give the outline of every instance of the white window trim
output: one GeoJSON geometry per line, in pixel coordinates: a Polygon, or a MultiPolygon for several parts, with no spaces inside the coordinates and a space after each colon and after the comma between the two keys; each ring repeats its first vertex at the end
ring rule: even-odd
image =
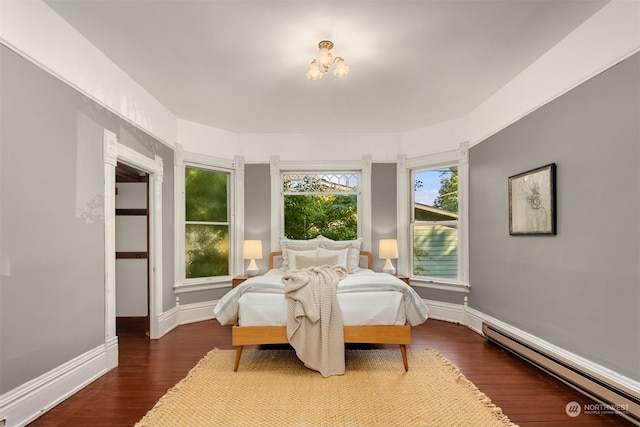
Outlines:
{"type": "Polygon", "coordinates": [[[174,159],[175,207],[174,217],[175,229],[175,264],[174,291],[176,295],[188,292],[194,292],[228,287],[232,277],[238,272],[242,270],[241,260],[242,234],[240,227],[244,219],[243,203],[244,195],[244,163],[243,158],[239,156],[232,160],[183,151],[182,146],[178,144],[176,148],[174,159]],[[187,279],[185,275],[185,238],[184,234],[185,214],[185,167],[193,167],[229,173],[229,211],[230,271],[228,276],[222,276],[187,279]]]}
{"type": "Polygon", "coordinates": [[[280,238],[284,236],[283,200],[282,177],[283,173],[304,173],[341,171],[355,172],[359,173],[358,216],[358,236],[363,238],[363,250],[370,251],[371,227],[371,156],[365,154],[361,161],[287,162],[280,161],[279,156],[271,156],[270,161],[271,187],[271,251],[280,251],[280,238]]]}
{"type": "Polygon", "coordinates": [[[468,292],[470,287],[468,262],[469,264],[468,201],[468,193],[469,177],[468,156],[469,142],[462,142],[458,149],[431,155],[408,159],[403,155],[398,157],[398,177],[397,182],[398,204],[397,210],[399,250],[398,271],[411,277],[411,281],[413,286],[449,290],[459,292],[468,292]],[[412,274],[410,257],[412,256],[411,215],[410,209],[413,198],[411,181],[411,171],[418,169],[432,169],[444,166],[458,165],[458,219],[458,281],[426,279],[412,274]]]}

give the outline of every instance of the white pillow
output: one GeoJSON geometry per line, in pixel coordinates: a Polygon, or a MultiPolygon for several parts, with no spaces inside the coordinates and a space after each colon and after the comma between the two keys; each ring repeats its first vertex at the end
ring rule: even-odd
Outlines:
{"type": "Polygon", "coordinates": [[[349,266],[348,271],[351,273],[361,270],[359,266],[360,262],[360,252],[363,240],[363,238],[359,238],[354,240],[350,240],[336,241],[330,239],[323,236],[319,236],[315,238],[320,240],[319,242],[321,246],[327,247],[332,246],[338,246],[342,245],[351,244],[351,248],[349,258],[349,266]]]}
{"type": "Polygon", "coordinates": [[[296,265],[296,257],[299,256],[308,257],[312,257],[312,258],[317,256],[317,250],[315,249],[311,250],[299,251],[288,249],[287,251],[289,260],[288,265],[288,270],[294,270],[298,268],[296,265]]]}
{"type": "Polygon", "coordinates": [[[295,263],[297,268],[300,269],[310,267],[319,267],[327,265],[331,266],[338,265],[338,255],[334,255],[326,257],[309,257],[297,255],[295,258],[295,263]]]}
{"type": "Polygon", "coordinates": [[[319,241],[318,237],[307,240],[298,240],[283,238],[280,239],[280,246],[282,254],[282,262],[281,269],[286,271],[289,267],[288,248],[294,248],[294,250],[301,250],[300,246],[301,247],[310,247],[317,248],[319,241]]]}
{"type": "Polygon", "coordinates": [[[343,247],[341,245],[340,249],[334,248],[326,248],[321,246],[317,250],[317,257],[325,257],[336,256],[337,260],[336,264],[345,268],[350,273],[349,256],[351,246],[343,247]]]}

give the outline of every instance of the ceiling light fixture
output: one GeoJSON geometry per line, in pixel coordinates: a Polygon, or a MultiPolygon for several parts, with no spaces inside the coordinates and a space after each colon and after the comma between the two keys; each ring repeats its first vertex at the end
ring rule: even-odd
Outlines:
{"type": "Polygon", "coordinates": [[[325,40],[318,43],[319,53],[318,57],[312,60],[309,70],[306,75],[309,79],[314,80],[321,79],[331,66],[335,64],[335,68],[333,72],[336,77],[341,78],[347,75],[350,71],[349,67],[345,64],[343,57],[333,57],[330,51],[333,47],[333,42],[325,40]]]}

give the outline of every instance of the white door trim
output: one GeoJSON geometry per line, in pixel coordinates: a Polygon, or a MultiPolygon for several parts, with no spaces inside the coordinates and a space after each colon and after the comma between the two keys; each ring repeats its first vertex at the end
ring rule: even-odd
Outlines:
{"type": "Polygon", "coordinates": [[[158,317],[162,312],[162,202],[163,167],[162,157],[156,156],[152,159],[130,148],[118,143],[116,134],[105,129],[104,134],[105,217],[105,341],[108,342],[116,338],[116,320],[115,309],[116,303],[115,286],[116,282],[115,277],[115,169],[119,161],[127,164],[149,174],[149,264],[150,332],[150,339],[160,339],[158,317]]]}

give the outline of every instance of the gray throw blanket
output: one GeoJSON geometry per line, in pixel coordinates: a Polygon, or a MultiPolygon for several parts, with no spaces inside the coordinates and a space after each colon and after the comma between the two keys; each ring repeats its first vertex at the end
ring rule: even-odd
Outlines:
{"type": "Polygon", "coordinates": [[[345,374],[344,335],[342,314],[337,300],[336,291],[339,281],[347,275],[346,268],[338,266],[321,266],[292,271],[283,277],[282,281],[286,287],[285,293],[288,298],[287,327],[287,335],[289,342],[295,350],[298,357],[308,368],[319,371],[322,377],[345,374]]]}

